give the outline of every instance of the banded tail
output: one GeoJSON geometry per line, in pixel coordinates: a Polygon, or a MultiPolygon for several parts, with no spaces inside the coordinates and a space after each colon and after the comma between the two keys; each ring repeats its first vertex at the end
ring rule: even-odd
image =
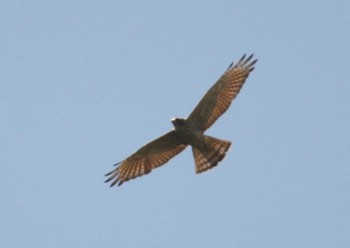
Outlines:
{"type": "Polygon", "coordinates": [[[205,141],[204,139],[205,144],[204,148],[200,149],[200,150],[196,148],[192,147],[193,154],[195,161],[196,166],[195,168],[196,174],[201,173],[210,169],[214,167],[225,157],[226,153],[230,147],[232,142],[228,141],[222,140],[208,136],[205,136],[205,141]]]}

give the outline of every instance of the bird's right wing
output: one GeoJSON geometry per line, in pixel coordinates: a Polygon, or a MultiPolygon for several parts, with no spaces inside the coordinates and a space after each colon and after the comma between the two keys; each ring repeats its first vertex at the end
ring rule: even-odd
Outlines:
{"type": "Polygon", "coordinates": [[[204,131],[210,127],[229,107],[239,92],[244,83],[249,75],[250,72],[254,70],[254,65],[257,60],[251,61],[253,54],[247,58],[245,58],[245,55],[235,64],[232,63],[226,71],[218,80],[209,90],[204,96],[193,111],[189,116],[187,120],[192,123],[196,126],[202,131],[204,131]]]}
{"type": "Polygon", "coordinates": [[[179,153],[187,147],[182,141],[176,132],[173,130],[151,142],[147,144],[123,161],[117,163],[118,167],[113,170],[105,175],[110,177],[104,182],[112,181],[111,187],[117,183],[119,186],[126,181],[150,173],[152,169],[156,168],[166,163],[173,157],[179,153]]]}

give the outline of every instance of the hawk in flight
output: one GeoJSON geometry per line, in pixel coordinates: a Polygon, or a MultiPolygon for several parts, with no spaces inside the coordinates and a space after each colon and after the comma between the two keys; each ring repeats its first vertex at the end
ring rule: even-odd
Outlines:
{"type": "Polygon", "coordinates": [[[232,63],[225,72],[204,96],[196,107],[187,118],[173,118],[171,121],[175,128],[164,135],[142,147],[133,154],[124,160],[116,164],[117,167],[105,175],[109,178],[104,182],[111,182],[111,187],[116,184],[120,185],[129,180],[149,173],[154,169],[164,164],[183,150],[189,145],[191,145],[195,162],[195,169],[196,173],[201,173],[216,166],[225,156],[231,144],[231,141],[222,140],[203,134],[228,108],[239,92],[250,73],[254,70],[254,65],[257,60],[252,61],[253,53],[248,58],[244,55],[236,64],[232,63]]]}

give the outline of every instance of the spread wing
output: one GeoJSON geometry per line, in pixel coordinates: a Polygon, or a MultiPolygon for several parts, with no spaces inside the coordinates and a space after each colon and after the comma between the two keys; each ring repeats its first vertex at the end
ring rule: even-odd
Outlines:
{"type": "Polygon", "coordinates": [[[246,59],[245,60],[245,55],[235,64],[231,64],[226,71],[219,79],[209,90],[204,96],[196,107],[186,120],[191,122],[202,131],[204,131],[210,127],[229,107],[231,103],[235,98],[239,92],[248,76],[250,72],[254,70],[253,66],[257,60],[250,62],[253,56],[253,54],[246,59]]]}
{"type": "Polygon", "coordinates": [[[176,132],[173,130],[153,141],[147,144],[141,148],[122,162],[115,164],[119,166],[110,172],[105,175],[110,177],[104,182],[112,181],[111,187],[117,183],[119,186],[126,181],[150,173],[152,169],[156,168],[166,163],[173,157],[185,149],[186,145],[182,143],[182,141],[176,132]]]}

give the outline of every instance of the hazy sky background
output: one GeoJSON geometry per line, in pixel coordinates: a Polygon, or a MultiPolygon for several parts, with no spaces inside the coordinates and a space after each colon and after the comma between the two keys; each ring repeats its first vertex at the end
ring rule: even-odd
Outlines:
{"type": "Polygon", "coordinates": [[[0,213],[0,247],[146,247],[202,247],[350,247],[350,1],[152,1],[1,1],[0,8],[0,213]],[[103,175],[112,169],[113,164],[125,158],[141,146],[171,129],[170,119],[175,116],[186,117],[209,88],[233,61],[237,61],[245,53],[254,53],[259,60],[238,97],[229,110],[207,133],[233,142],[230,152],[217,168],[202,175],[195,175],[192,153],[189,149],[149,175],[126,183],[120,187],[109,188],[103,175]]]}

